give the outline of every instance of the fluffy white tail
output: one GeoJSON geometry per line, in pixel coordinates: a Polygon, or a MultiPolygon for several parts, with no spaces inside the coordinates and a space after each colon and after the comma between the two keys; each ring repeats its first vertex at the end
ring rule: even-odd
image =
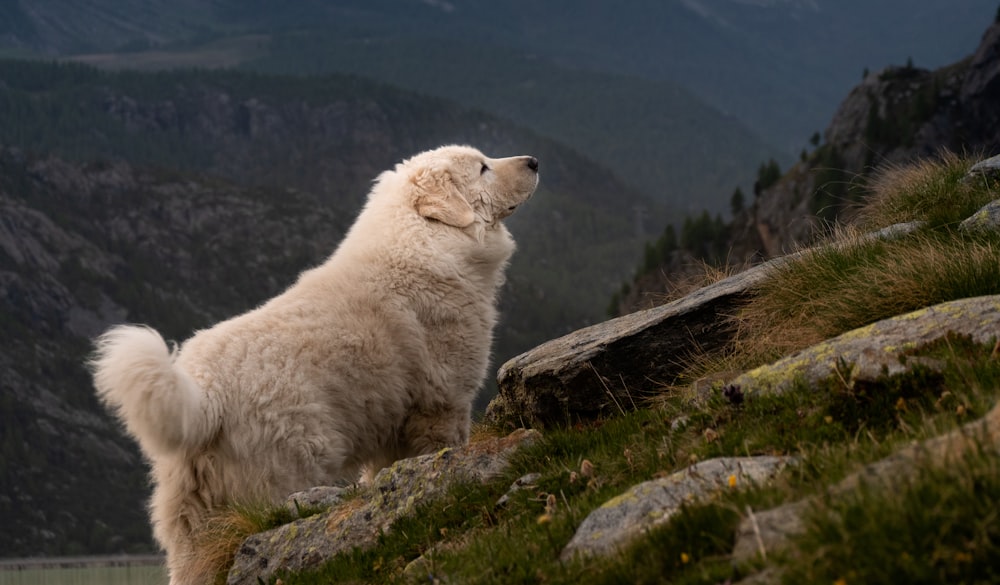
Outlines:
{"type": "Polygon", "coordinates": [[[148,455],[166,454],[200,446],[211,440],[217,430],[216,417],[210,415],[207,396],[192,378],[174,365],[174,357],[160,334],[151,328],[139,326],[121,325],[112,328],[96,340],[97,350],[90,363],[98,396],[107,407],[116,413],[148,455]]]}

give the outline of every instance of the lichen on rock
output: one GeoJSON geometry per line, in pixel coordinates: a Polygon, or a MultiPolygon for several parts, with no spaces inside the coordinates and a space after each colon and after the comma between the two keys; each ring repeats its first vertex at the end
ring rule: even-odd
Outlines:
{"type": "Polygon", "coordinates": [[[704,501],[723,490],[766,482],[795,460],[789,457],[762,456],[758,457],[725,457],[700,462],[663,478],[647,481],[636,485],[608,501],[589,515],[581,524],[561,555],[565,561],[577,555],[589,556],[610,554],[657,526],[670,520],[686,504],[704,501]]]}
{"type": "Polygon", "coordinates": [[[841,365],[849,366],[849,379],[875,379],[881,375],[899,373],[909,368],[900,360],[907,351],[953,334],[967,336],[977,343],[986,343],[1000,335],[1000,296],[985,296],[947,302],[888,319],[848,332],[777,361],[742,374],[730,382],[750,393],[783,393],[799,382],[811,386],[836,373],[841,365]]]}

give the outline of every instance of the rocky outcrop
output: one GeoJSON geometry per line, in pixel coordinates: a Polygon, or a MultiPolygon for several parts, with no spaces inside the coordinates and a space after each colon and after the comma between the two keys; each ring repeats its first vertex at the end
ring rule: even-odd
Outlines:
{"type": "Polygon", "coordinates": [[[296,571],[317,567],[338,553],[358,548],[368,548],[375,544],[380,534],[390,530],[397,519],[412,513],[420,505],[440,496],[457,483],[485,482],[505,471],[510,456],[519,447],[538,440],[538,431],[519,430],[504,438],[487,440],[456,449],[445,449],[438,453],[399,461],[378,473],[370,485],[361,488],[341,503],[335,503],[329,512],[298,520],[275,529],[251,536],[240,547],[227,579],[228,585],[255,585],[260,581],[266,581],[280,570],[296,571]]]}
{"type": "Polygon", "coordinates": [[[498,371],[499,393],[486,410],[486,420],[503,426],[572,424],[582,419],[589,419],[636,408],[652,386],[672,381],[680,372],[679,365],[690,352],[691,344],[697,344],[701,350],[710,351],[725,346],[735,332],[725,316],[734,312],[750,297],[753,286],[765,278],[770,265],[762,265],[698,290],[682,299],[651,309],[630,314],[595,325],[543,344],[504,363],[498,371]]]}
{"type": "Polygon", "coordinates": [[[994,23],[984,34],[978,48],[972,56],[956,64],[933,71],[911,67],[893,67],[869,74],[861,84],[853,89],[838,109],[825,134],[826,143],[838,152],[847,171],[862,173],[867,165],[905,162],[915,157],[932,155],[941,149],[995,154],[1000,147],[1000,135],[997,131],[1000,112],[1000,23],[994,23]]]}
{"type": "MultiPolygon", "coordinates": [[[[888,68],[870,73],[841,103],[824,133],[824,142],[787,171],[778,182],[760,191],[748,207],[735,215],[729,227],[726,262],[733,267],[774,258],[812,244],[833,221],[849,219],[858,199],[864,196],[866,182],[876,169],[938,154],[942,150],[993,155],[1000,152],[1000,21],[988,28],[974,54],[958,63],[932,71],[909,66],[888,68]]],[[[684,267],[669,262],[636,279],[630,293],[631,302],[622,307],[634,310],[639,300],[647,306],[650,299],[664,296],[688,275],[684,267]]]]}

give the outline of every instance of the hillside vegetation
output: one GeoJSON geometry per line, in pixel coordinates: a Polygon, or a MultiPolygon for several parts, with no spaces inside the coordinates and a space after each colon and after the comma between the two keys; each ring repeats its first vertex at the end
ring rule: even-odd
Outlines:
{"type": "Polygon", "coordinates": [[[822,246],[775,268],[744,310],[730,317],[741,330],[736,342],[720,353],[691,356],[688,380],[663,390],[635,412],[592,423],[546,431],[542,440],[519,453],[508,474],[485,485],[461,485],[394,526],[372,549],[340,555],[319,572],[281,575],[282,583],[393,582],[492,583],[723,583],[758,574],[767,582],[886,583],[991,583],[1000,559],[1000,538],[993,510],[1000,486],[995,445],[940,464],[924,458],[888,491],[876,483],[832,497],[828,488],[864,466],[914,442],[938,435],[983,416],[1000,398],[1000,368],[995,341],[982,345],[954,336],[907,351],[904,372],[863,381],[851,378],[849,363],[815,386],[799,383],[783,394],[749,394],[723,383],[738,373],[877,320],[952,299],[1000,294],[999,233],[958,231],[955,224],[1000,195],[999,181],[963,182],[970,161],[949,155],[942,160],[896,170],[884,176],[866,203],[863,222],[841,228],[822,246]],[[676,516],[612,557],[570,561],[559,555],[585,516],[629,487],[716,456],[793,455],[797,463],[770,485],[741,485],[731,478],[728,489],[705,501],[684,506],[676,516]],[[789,549],[735,565],[730,557],[738,523],[755,512],[808,497],[816,497],[805,516],[806,530],[789,549]],[[913,233],[889,242],[859,237],[859,233],[893,224],[902,219],[928,222],[913,233]],[[534,488],[516,492],[504,508],[494,504],[517,477],[540,472],[534,488]],[[403,572],[409,563],[422,555],[421,565],[403,572]]]}

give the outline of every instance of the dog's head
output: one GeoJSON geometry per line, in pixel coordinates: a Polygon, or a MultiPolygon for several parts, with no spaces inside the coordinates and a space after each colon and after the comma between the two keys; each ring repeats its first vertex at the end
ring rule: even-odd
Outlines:
{"type": "Polygon", "coordinates": [[[530,155],[495,159],[489,158],[475,148],[464,146],[445,146],[416,156],[402,163],[400,170],[405,173],[409,184],[412,205],[421,216],[460,228],[467,228],[476,224],[485,227],[493,226],[514,212],[517,207],[532,195],[538,184],[538,160],[530,155]]]}

